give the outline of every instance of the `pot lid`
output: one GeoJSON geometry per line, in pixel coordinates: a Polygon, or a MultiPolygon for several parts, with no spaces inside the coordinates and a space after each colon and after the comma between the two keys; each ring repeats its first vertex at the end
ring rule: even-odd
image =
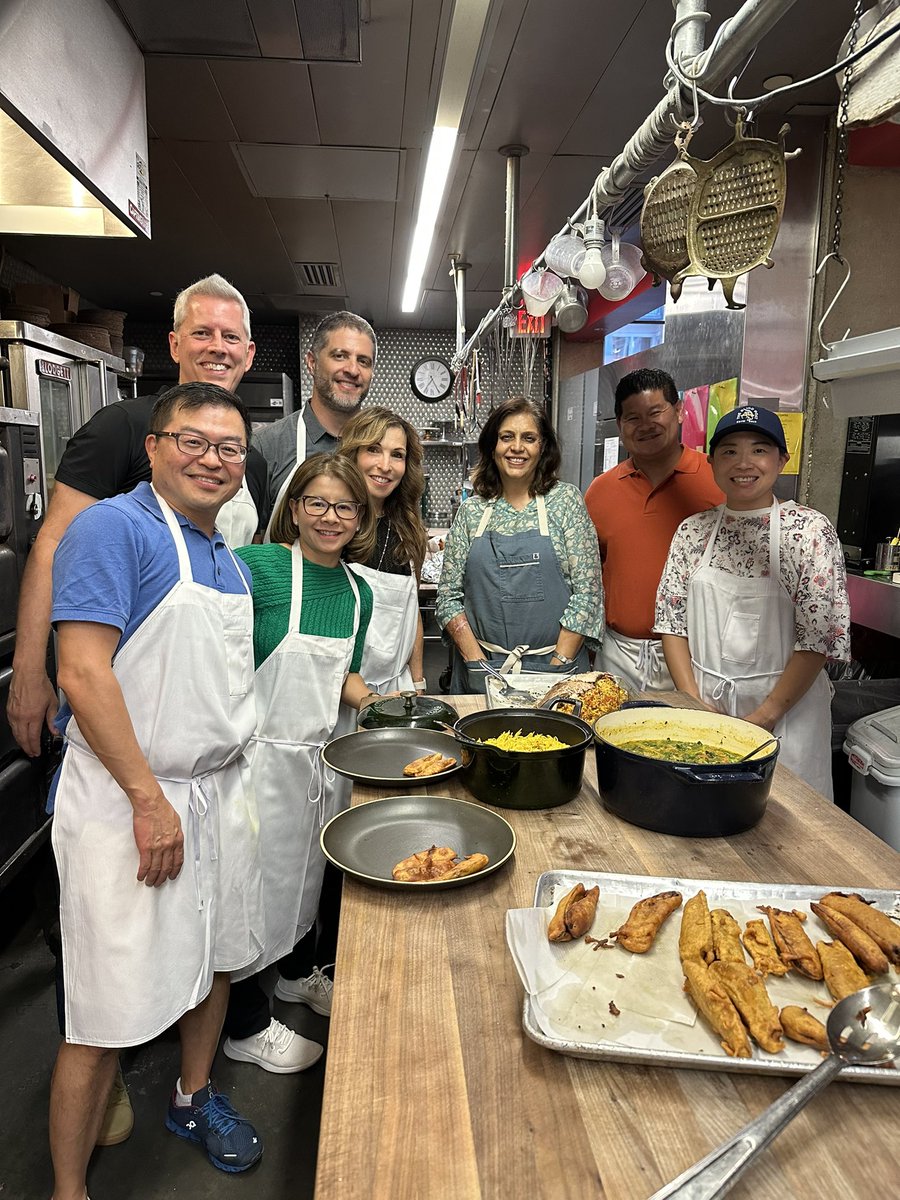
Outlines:
{"type": "Polygon", "coordinates": [[[432,697],[419,695],[411,691],[402,693],[398,696],[387,697],[373,702],[365,708],[363,716],[383,724],[408,724],[414,721],[418,723],[429,721],[453,723],[458,717],[458,713],[447,703],[432,697]]]}

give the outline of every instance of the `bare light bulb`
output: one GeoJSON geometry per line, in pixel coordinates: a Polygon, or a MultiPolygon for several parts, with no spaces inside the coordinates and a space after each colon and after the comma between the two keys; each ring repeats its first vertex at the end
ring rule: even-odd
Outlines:
{"type": "Polygon", "coordinates": [[[583,262],[578,272],[578,280],[585,287],[589,289],[599,289],[606,279],[606,269],[599,246],[588,248],[583,262]]]}

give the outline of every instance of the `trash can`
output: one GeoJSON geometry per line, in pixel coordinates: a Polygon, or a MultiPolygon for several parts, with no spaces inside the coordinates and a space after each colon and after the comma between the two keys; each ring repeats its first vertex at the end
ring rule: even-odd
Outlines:
{"type": "Polygon", "coordinates": [[[843,747],[852,769],[850,812],[854,818],[896,849],[900,851],[900,705],[862,718],[849,726],[843,747]]]}

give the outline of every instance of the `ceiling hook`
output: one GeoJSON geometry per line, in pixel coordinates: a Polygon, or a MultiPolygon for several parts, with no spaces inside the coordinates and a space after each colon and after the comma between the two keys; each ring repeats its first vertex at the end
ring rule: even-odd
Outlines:
{"type": "MultiPolygon", "coordinates": [[[[832,344],[827,344],[822,338],[822,329],[825,322],[831,313],[842,293],[846,287],[851,275],[851,268],[849,262],[838,255],[834,251],[830,251],[823,258],[815,272],[817,278],[825,267],[829,259],[833,258],[846,267],[846,275],[823,315],[817,326],[817,334],[820,345],[824,354],[828,354],[832,344]]],[[[845,340],[850,332],[848,327],[841,340],[845,340]]]]}

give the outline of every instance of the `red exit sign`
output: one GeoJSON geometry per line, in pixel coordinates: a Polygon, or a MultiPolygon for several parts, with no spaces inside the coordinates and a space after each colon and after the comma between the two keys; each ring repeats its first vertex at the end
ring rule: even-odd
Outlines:
{"type": "Polygon", "coordinates": [[[524,307],[516,311],[517,323],[513,331],[513,336],[550,337],[552,321],[552,314],[548,313],[542,316],[531,316],[524,307]]]}

